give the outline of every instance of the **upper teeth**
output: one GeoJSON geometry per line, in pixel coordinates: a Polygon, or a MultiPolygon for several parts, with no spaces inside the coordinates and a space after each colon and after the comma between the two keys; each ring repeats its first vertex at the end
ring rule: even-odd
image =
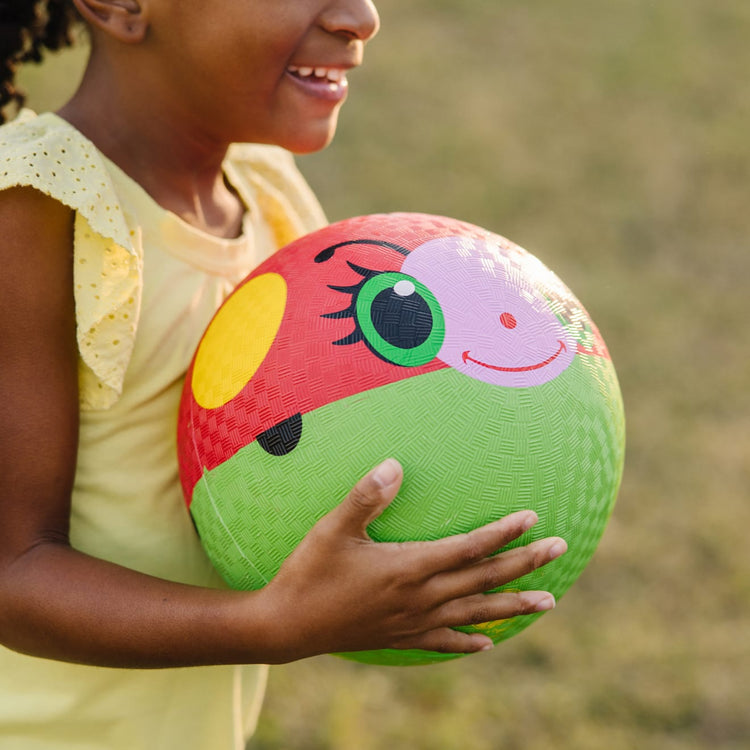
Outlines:
{"type": "Polygon", "coordinates": [[[332,82],[338,82],[342,80],[345,74],[343,70],[334,68],[297,66],[290,65],[288,68],[289,72],[294,73],[301,77],[307,77],[314,76],[318,78],[322,78],[332,82]]]}

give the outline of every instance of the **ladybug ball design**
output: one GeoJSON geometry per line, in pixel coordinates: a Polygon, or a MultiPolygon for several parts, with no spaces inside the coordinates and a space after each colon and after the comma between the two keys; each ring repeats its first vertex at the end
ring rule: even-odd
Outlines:
{"type": "MultiPolygon", "coordinates": [[[[546,589],[559,598],[579,576],[594,553],[612,510],[623,470],[625,415],[612,359],[595,325],[571,291],[537,259],[507,239],[475,226],[445,217],[406,213],[364,216],[332,224],[281,249],[247,277],[221,307],[205,333],[188,372],[180,408],[178,442],[181,478],[187,504],[207,554],[230,586],[247,589],[265,586],[314,523],[343,498],[357,479],[390,454],[403,463],[405,478],[398,498],[367,530],[378,541],[430,540],[465,532],[517,510],[533,508],[541,521],[512,546],[555,534],[568,541],[568,554],[511,584],[516,589],[546,589]]],[[[458,657],[425,651],[382,650],[343,655],[377,664],[424,664],[458,657]]],[[[497,642],[517,634],[542,613],[474,626],[497,642]]]]}

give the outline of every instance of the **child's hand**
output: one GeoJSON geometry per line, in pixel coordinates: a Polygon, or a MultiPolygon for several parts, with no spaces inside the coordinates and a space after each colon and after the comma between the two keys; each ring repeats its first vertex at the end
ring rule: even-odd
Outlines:
{"type": "Polygon", "coordinates": [[[340,505],[318,522],[264,590],[280,649],[279,662],[325,652],[386,648],[416,648],[444,652],[474,652],[492,647],[492,641],[482,634],[465,634],[451,628],[548,610],[556,604],[551,594],[537,591],[483,594],[522,576],[563,554],[568,547],[561,538],[549,538],[490,557],[533,525],[538,519],[533,511],[518,512],[469,533],[431,542],[375,543],[365,529],[392,501],[401,485],[402,467],[390,458],[363,478],[340,505]]]}

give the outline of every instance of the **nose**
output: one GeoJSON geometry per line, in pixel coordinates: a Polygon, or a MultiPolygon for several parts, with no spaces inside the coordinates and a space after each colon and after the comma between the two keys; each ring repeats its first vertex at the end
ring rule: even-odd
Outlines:
{"type": "Polygon", "coordinates": [[[378,13],[372,0],[332,0],[321,15],[320,20],[321,26],[328,32],[365,42],[374,37],[380,28],[380,21],[378,13]]]}

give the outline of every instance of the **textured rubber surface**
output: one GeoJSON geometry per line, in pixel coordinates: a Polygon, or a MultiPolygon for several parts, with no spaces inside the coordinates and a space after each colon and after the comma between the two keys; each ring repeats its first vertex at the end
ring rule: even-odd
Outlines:
{"type": "MultiPolygon", "coordinates": [[[[599,332],[572,293],[541,263],[505,239],[451,219],[396,213],[341,222],[289,245],[260,267],[230,298],[208,330],[187,380],[180,415],[179,440],[182,478],[190,510],[209,556],[228,583],[235,588],[259,588],[269,581],[315,521],[331,509],[363,474],[388,455],[396,456],[404,465],[405,481],[396,501],[368,530],[380,541],[427,540],[464,532],[518,509],[533,508],[541,521],[515,545],[553,534],[565,537],[570,549],[564,557],[512,584],[513,589],[547,589],[558,598],[572,585],[592,556],[612,510],[621,477],[624,455],[624,416],[616,374],[599,332]]],[[[422,651],[378,651],[346,655],[357,660],[381,664],[422,664],[456,657],[422,651]]],[[[497,642],[513,636],[540,616],[536,615],[476,627],[497,642]]]]}

